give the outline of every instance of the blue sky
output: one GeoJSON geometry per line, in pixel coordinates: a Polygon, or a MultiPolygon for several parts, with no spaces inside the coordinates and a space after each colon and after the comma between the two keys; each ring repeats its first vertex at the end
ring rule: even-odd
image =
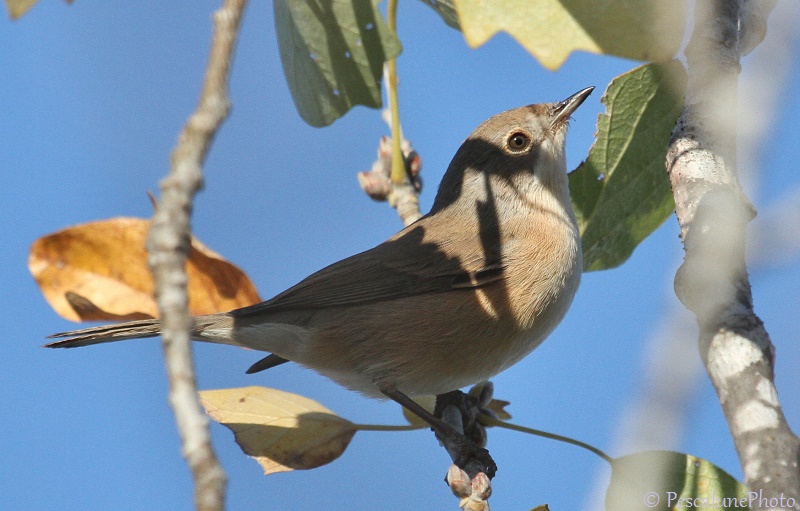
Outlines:
{"type": "MultiPolygon", "coordinates": [[[[4,309],[0,384],[4,390],[0,443],[0,508],[34,510],[137,509],[192,510],[190,475],[180,454],[174,422],[166,400],[166,384],[159,342],[151,339],[70,351],[41,350],[46,335],[74,327],[50,310],[26,268],[28,248],[37,237],[77,223],[119,216],[151,216],[147,194],[165,173],[177,133],[196,104],[210,38],[210,16],[217,2],[114,3],[81,1],[69,6],[59,2],[43,2],[18,23],[4,21],[0,34],[0,120],[0,212],[6,221],[0,232],[0,301],[4,309]]],[[[245,270],[266,299],[328,264],[381,242],[402,227],[394,211],[365,197],[354,174],[371,166],[380,135],[388,133],[378,111],[357,107],[329,128],[310,128],[297,116],[282,74],[269,2],[251,2],[244,21],[231,84],[233,112],[216,139],[205,169],[206,189],[197,197],[193,225],[196,236],[245,270]]],[[[510,400],[514,422],[578,438],[616,455],[628,407],[648,391],[644,383],[667,317],[684,317],[670,287],[683,253],[674,216],[636,250],[631,260],[619,269],[586,275],[571,310],[559,329],[532,355],[495,379],[497,397],[510,400]]],[[[575,53],[557,73],[546,71],[506,35],[473,51],[422,2],[401,2],[399,32],[405,48],[399,60],[401,113],[405,133],[424,159],[422,209],[430,208],[437,184],[458,146],[476,125],[497,112],[530,103],[559,100],[590,84],[599,88],[575,114],[568,140],[568,167],[575,168],[590,148],[602,92],[613,77],[637,66],[633,61],[575,53]]],[[[340,460],[317,470],[264,477],[259,466],[240,452],[229,430],[214,424],[213,440],[229,477],[228,509],[456,509],[456,502],[442,482],[449,460],[428,432],[359,433],[340,460]]],[[[797,29],[771,46],[765,45],[744,61],[741,103],[767,113],[765,124],[743,142],[759,140],[752,155],[761,172],[744,179],[750,198],[763,215],[799,187],[800,96],[785,84],[800,82],[797,29]],[[769,93],[744,86],[755,78],[770,83],[769,93]]],[[[493,429],[489,446],[500,467],[491,502],[498,509],[528,509],[544,502],[555,510],[586,508],[608,477],[604,462],[584,451],[548,440],[493,429]]],[[[243,373],[260,356],[229,346],[195,346],[199,384],[203,389],[260,385],[308,395],[353,422],[403,423],[398,406],[352,394],[308,370],[286,365],[252,377],[243,373]]],[[[800,425],[800,383],[796,304],[800,301],[800,260],[796,252],[781,261],[750,268],[756,306],[777,347],[777,383],[786,414],[796,431],[800,425]]],[[[740,478],[741,471],[716,396],[704,373],[700,373],[682,409],[683,430],[674,444],[658,445],[706,457],[740,478]]],[[[798,7],[781,5],[771,19],[769,37],[787,35],[776,23],[797,26],[798,7]]],[[[689,350],[677,358],[676,374],[700,365],[690,328],[689,350]]]]}

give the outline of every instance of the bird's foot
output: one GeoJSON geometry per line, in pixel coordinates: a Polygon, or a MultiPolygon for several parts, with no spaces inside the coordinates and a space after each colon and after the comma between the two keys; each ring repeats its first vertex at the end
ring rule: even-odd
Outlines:
{"type": "Polygon", "coordinates": [[[497,466],[487,449],[480,447],[466,437],[462,437],[450,440],[455,449],[450,451],[456,465],[467,473],[472,480],[479,473],[484,473],[490,480],[494,477],[497,470],[497,466]]]}
{"type": "Polygon", "coordinates": [[[437,396],[436,406],[434,412],[435,416],[456,430],[447,435],[437,432],[437,437],[444,444],[455,464],[466,472],[472,479],[479,473],[485,473],[490,479],[494,477],[497,467],[489,452],[482,446],[486,444],[487,437],[484,426],[478,422],[477,417],[480,412],[480,405],[479,400],[460,391],[455,391],[437,396]]]}

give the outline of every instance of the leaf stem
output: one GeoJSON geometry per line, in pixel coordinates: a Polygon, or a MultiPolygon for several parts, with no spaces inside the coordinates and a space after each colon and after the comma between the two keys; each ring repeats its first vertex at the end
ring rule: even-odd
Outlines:
{"type": "Polygon", "coordinates": [[[507,429],[529,434],[546,438],[574,445],[585,449],[597,455],[609,463],[613,463],[613,458],[601,450],[591,445],[575,439],[568,437],[506,422],[484,415],[480,415],[480,422],[487,426],[493,426],[507,429]]]}
{"type": "MultiPolygon", "coordinates": [[[[391,181],[396,184],[403,184],[406,180],[406,175],[404,162],[404,158],[402,152],[402,132],[399,117],[399,109],[397,89],[398,80],[397,76],[396,57],[387,61],[387,93],[391,118],[392,148],[392,160],[391,181]]],[[[396,36],[397,8],[398,0],[389,0],[387,8],[387,24],[392,33],[396,36]]]]}
{"type": "Polygon", "coordinates": [[[355,428],[360,431],[410,431],[423,429],[427,426],[421,425],[410,424],[404,425],[388,425],[366,424],[354,424],[355,428]]]}

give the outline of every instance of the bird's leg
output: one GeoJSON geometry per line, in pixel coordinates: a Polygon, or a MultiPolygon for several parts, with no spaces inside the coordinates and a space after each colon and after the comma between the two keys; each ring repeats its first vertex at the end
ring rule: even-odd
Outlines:
{"type": "Polygon", "coordinates": [[[436,396],[436,402],[433,415],[454,426],[479,447],[485,447],[487,441],[486,428],[478,420],[478,416],[482,413],[487,413],[483,410],[480,398],[464,392],[457,390],[436,396]]]}
{"type": "MultiPolygon", "coordinates": [[[[428,411],[396,388],[388,386],[380,386],[381,392],[419,417],[430,425],[436,434],[437,438],[444,444],[455,464],[465,471],[472,479],[479,473],[485,473],[490,479],[494,477],[497,467],[487,450],[479,446],[454,427],[428,411]]],[[[449,393],[442,396],[447,396],[454,393],[449,393]]],[[[437,409],[439,400],[437,395],[437,409]]]]}

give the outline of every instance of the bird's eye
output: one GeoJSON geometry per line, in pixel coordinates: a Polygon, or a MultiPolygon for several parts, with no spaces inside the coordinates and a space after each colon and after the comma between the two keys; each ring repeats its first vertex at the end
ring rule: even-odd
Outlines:
{"type": "Polygon", "coordinates": [[[513,152],[520,152],[525,150],[530,146],[531,140],[529,136],[524,133],[520,132],[516,132],[509,137],[507,143],[509,149],[513,152]]]}

